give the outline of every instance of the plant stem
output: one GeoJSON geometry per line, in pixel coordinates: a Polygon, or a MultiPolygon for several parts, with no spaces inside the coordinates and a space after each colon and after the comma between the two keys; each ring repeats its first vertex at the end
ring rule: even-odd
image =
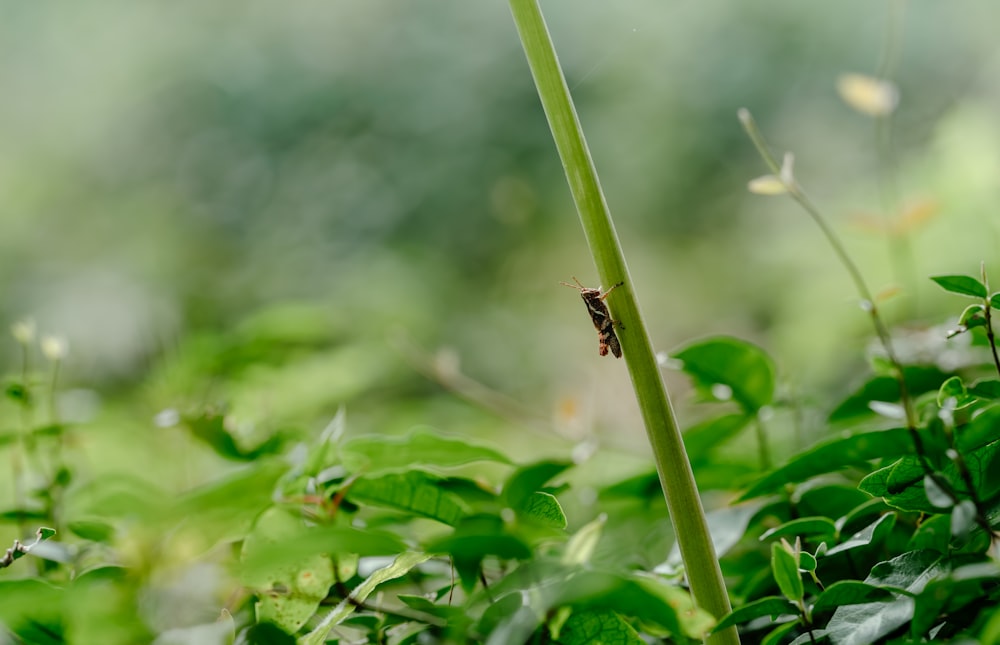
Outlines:
{"type": "MultiPolygon", "coordinates": [[[[547,118],[557,147],[591,252],[604,286],[625,282],[607,298],[621,326],[619,336],[644,422],[693,596],[698,606],[719,618],[730,612],[731,607],[692,471],[675,417],[637,301],[621,247],[572,100],[545,23],[536,0],[509,0],[512,14],[547,118]]],[[[739,643],[738,635],[735,626],[707,637],[709,643],[739,643]]]]}
{"type": "MultiPolygon", "coordinates": [[[[898,165],[893,144],[893,112],[874,117],[874,143],[879,165],[878,178],[889,258],[896,281],[908,291],[907,311],[911,313],[917,310],[918,291],[915,278],[916,274],[912,246],[909,232],[904,225],[894,230],[894,218],[899,217],[900,202],[898,183],[898,165]]],[[[876,77],[883,81],[889,80],[896,68],[902,47],[902,35],[904,22],[905,0],[889,0],[886,21],[886,29],[876,77]]]]}
{"type": "MultiPolygon", "coordinates": [[[[782,177],[785,188],[790,196],[807,212],[819,228],[841,263],[849,274],[862,301],[862,307],[869,314],[877,335],[896,374],[900,390],[900,400],[903,405],[907,426],[915,434],[917,425],[911,399],[906,385],[902,367],[895,353],[888,329],[881,317],[870,291],[859,269],[847,252],[839,238],[795,180],[787,181],[782,177]]],[[[782,178],[780,166],[768,147],[753,118],[746,109],[741,109],[738,115],[746,132],[768,167],[776,177],[782,178]]]]}
{"type": "Polygon", "coordinates": [[[57,400],[59,373],[60,375],[61,360],[57,359],[52,361],[52,372],[49,384],[50,388],[49,395],[49,422],[54,425],[59,424],[57,400]]]}
{"type": "Polygon", "coordinates": [[[28,343],[22,341],[21,384],[23,391],[22,397],[19,402],[21,409],[20,413],[21,423],[17,433],[17,440],[11,451],[12,457],[12,468],[14,499],[15,508],[17,512],[17,523],[20,534],[24,536],[26,529],[26,519],[23,514],[27,504],[25,485],[25,470],[28,460],[31,423],[31,414],[30,405],[32,393],[29,384],[30,362],[30,349],[28,343]]]}
{"type": "Polygon", "coordinates": [[[999,377],[1000,375],[1000,357],[997,350],[995,339],[995,335],[992,327],[991,316],[990,312],[991,308],[988,302],[987,302],[984,313],[986,323],[985,328],[995,367],[999,377]]]}
{"type": "MultiPolygon", "coordinates": [[[[56,531],[62,534],[63,528],[60,519],[62,515],[62,495],[65,489],[65,485],[62,480],[63,464],[63,443],[65,435],[64,431],[58,431],[54,438],[51,453],[51,481],[49,485],[49,516],[56,531]]],[[[52,373],[50,382],[49,401],[49,423],[54,426],[60,426],[57,401],[61,359],[55,357],[52,361],[52,373]]]]}
{"type": "Polygon", "coordinates": [[[987,295],[983,300],[985,324],[985,328],[989,345],[991,350],[995,366],[997,370],[998,376],[1000,376],[1000,357],[997,350],[994,331],[992,325],[991,312],[992,306],[989,294],[990,290],[988,278],[985,266],[985,262],[981,262],[981,280],[986,289],[987,295]]]}
{"type": "Polygon", "coordinates": [[[758,444],[758,452],[761,471],[768,471],[772,466],[766,431],[758,413],[753,422],[758,444]]]}

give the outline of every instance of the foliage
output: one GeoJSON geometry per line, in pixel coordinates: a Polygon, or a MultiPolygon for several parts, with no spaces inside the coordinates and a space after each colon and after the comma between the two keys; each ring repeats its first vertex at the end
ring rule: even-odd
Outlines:
{"type": "MultiPolygon", "coordinates": [[[[296,449],[280,441],[254,455],[231,450],[236,438],[218,440],[229,426],[218,422],[210,435],[194,424],[178,425],[223,460],[244,462],[226,475],[171,498],[139,480],[110,475],[68,486],[75,468],[68,462],[3,516],[19,526],[55,525],[59,533],[39,528],[35,543],[15,546],[0,588],[0,615],[8,631],[26,642],[85,642],[99,633],[101,642],[192,642],[384,642],[638,642],[655,637],[694,643],[709,630],[737,624],[745,637],[768,642],[877,642],[899,639],[986,638],[998,629],[991,612],[1000,602],[1000,568],[996,567],[994,534],[1000,515],[998,380],[971,377],[963,371],[938,375],[939,388],[919,397],[917,408],[924,454],[915,455],[907,428],[887,427],[886,404],[898,404],[899,392],[872,387],[883,376],[874,374],[848,398],[868,400],[868,412],[850,416],[851,430],[820,441],[766,472],[744,474],[737,505],[713,513],[712,529],[737,608],[720,623],[694,608],[671,557],[660,567],[637,567],[616,524],[635,537],[659,531],[658,480],[650,475],[602,486],[589,521],[571,518],[562,501],[572,492],[572,461],[516,462],[495,446],[421,426],[394,438],[350,433],[344,413],[296,449]],[[148,599],[164,602],[173,576],[179,584],[211,587],[200,618],[156,614],[148,599]]],[[[677,367],[689,374],[703,403],[719,410],[685,434],[693,464],[706,466],[751,423],[762,423],[762,412],[789,404],[775,396],[776,367],[760,348],[728,336],[700,340],[673,353],[677,367]]],[[[8,447],[29,460],[53,457],[73,430],[48,418],[9,436],[8,447]]],[[[9,382],[8,399],[33,414],[49,395],[36,377],[9,382]]],[[[937,279],[938,284],[994,305],[988,292],[967,293],[968,281],[937,279]]]]}
{"type": "MultiPolygon", "coordinates": [[[[199,559],[225,566],[236,578],[215,574],[242,589],[223,611],[221,620],[162,631],[159,642],[180,642],[197,637],[226,641],[319,643],[355,639],[396,642],[481,640],[506,643],[548,633],[557,642],[578,643],[609,639],[639,642],[641,632],[695,641],[711,627],[711,619],[693,607],[688,594],[666,577],[593,562],[607,520],[601,517],[570,532],[559,497],[568,487],[558,482],[573,464],[549,460],[515,466],[502,452],[473,441],[418,427],[402,437],[347,436],[343,414],[307,445],[298,461],[259,457],[230,475],[169,501],[160,492],[110,477],[88,483],[67,505],[60,533],[63,557],[37,561],[47,584],[30,575],[4,582],[0,615],[9,630],[24,640],[77,641],[104,620],[118,625],[116,633],[102,635],[102,642],[132,642],[149,637],[156,629],[138,601],[173,563],[148,559],[151,553],[195,548],[199,559]],[[108,588],[99,617],[70,609],[89,584],[108,588]],[[498,482],[468,472],[469,465],[497,464],[503,474],[498,482]],[[128,549],[143,551],[131,566],[122,566],[128,549]]],[[[6,515],[23,523],[42,517],[56,521],[55,506],[42,504],[38,510],[13,509],[6,515]]],[[[190,427],[191,434],[224,458],[230,458],[229,441],[217,441],[190,427]]],[[[50,529],[42,529],[38,541],[53,537],[50,529]]],[[[34,551],[23,546],[16,556],[34,551]]]]}
{"type": "MultiPolygon", "coordinates": [[[[947,275],[930,278],[947,293],[973,299],[950,329],[930,332],[943,343],[901,352],[906,325],[887,323],[881,301],[797,180],[790,152],[778,164],[746,111],[740,117],[772,172],[748,183],[755,194],[792,197],[813,217],[857,288],[877,346],[845,397],[804,392],[783,364],[755,343],[731,336],[708,336],[688,343],[662,358],[690,379],[697,419],[683,435],[684,449],[710,510],[706,523],[734,607],[727,616],[711,616],[692,600],[694,572],[679,557],[682,528],[671,532],[662,502],[663,469],[684,470],[679,460],[625,475],[610,467],[610,450],[565,450],[556,458],[540,448],[552,433],[517,442],[502,434],[484,441],[472,426],[448,433],[429,425],[399,427],[390,411],[410,405],[428,425],[439,419],[425,392],[398,378],[383,344],[347,311],[328,318],[317,308],[270,307],[230,330],[191,334],[105,415],[89,421],[69,420],[60,407],[61,369],[69,348],[60,337],[38,336],[31,320],[13,325],[16,360],[5,380],[0,450],[8,461],[0,527],[12,535],[0,564],[0,641],[35,643],[452,643],[696,643],[737,629],[746,643],[1000,642],[1000,573],[997,537],[1000,520],[1000,368],[991,315],[1000,305],[982,266],[979,276],[947,275]],[[367,398],[389,411],[350,421],[336,402],[367,398]],[[968,340],[972,361],[940,361],[949,344],[968,340]],[[327,412],[333,419],[323,428],[314,419],[327,412]]],[[[458,371],[418,357],[416,363],[442,384],[499,417],[503,431],[523,430],[513,401],[463,379],[458,371]]],[[[901,97],[889,80],[850,74],[838,83],[847,104],[885,126],[901,97]]],[[[629,320],[622,339],[630,370],[644,332],[631,282],[608,301],[612,314],[629,320]]],[[[387,300],[401,310],[421,299],[404,286],[387,300]]],[[[473,244],[453,260],[473,267],[483,249],[473,244]]],[[[610,255],[618,241],[602,239],[598,245],[610,255]]],[[[907,226],[887,226],[897,243],[907,226]]]]}

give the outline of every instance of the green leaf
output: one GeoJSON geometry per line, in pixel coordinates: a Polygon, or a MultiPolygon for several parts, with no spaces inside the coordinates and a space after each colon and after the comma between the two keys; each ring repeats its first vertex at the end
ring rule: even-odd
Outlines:
{"type": "Polygon", "coordinates": [[[779,542],[774,542],[771,547],[772,554],[771,563],[772,573],[779,588],[784,596],[790,600],[797,602],[802,600],[804,596],[804,589],[797,558],[779,542]]]}
{"type": "Polygon", "coordinates": [[[288,466],[284,461],[275,459],[261,459],[233,473],[196,488],[182,495],[169,511],[156,520],[164,523],[181,521],[191,529],[189,548],[201,547],[207,549],[223,542],[240,540],[247,533],[259,514],[273,504],[272,497],[277,480],[287,472],[288,466]]]}
{"type": "Polygon", "coordinates": [[[711,628],[695,608],[688,592],[674,586],[670,586],[655,578],[596,571],[580,571],[574,575],[539,590],[543,595],[541,606],[535,608],[546,611],[550,608],[569,606],[577,610],[614,611],[622,615],[636,618],[648,625],[662,628],[674,633],[683,633],[691,637],[700,638],[699,630],[711,628]]]}
{"type": "Polygon", "coordinates": [[[466,505],[472,508],[485,507],[494,508],[499,499],[499,495],[493,491],[490,483],[459,477],[451,476],[440,479],[437,485],[444,490],[459,497],[466,505]]]}
{"type": "MultiPolygon", "coordinates": [[[[893,464],[877,470],[865,477],[859,484],[860,489],[874,496],[884,497],[888,504],[902,510],[935,513],[940,510],[929,500],[924,481],[925,471],[917,457],[904,457],[893,464]]],[[[964,458],[973,485],[981,499],[991,499],[1000,492],[1000,479],[996,476],[1000,467],[1000,439],[968,452],[964,452],[964,458]]],[[[941,471],[941,475],[949,482],[963,481],[954,462],[948,462],[941,471]]],[[[967,491],[960,490],[960,498],[968,498],[967,491]]]]}
{"type": "Polygon", "coordinates": [[[994,379],[983,379],[976,382],[968,389],[969,393],[981,399],[995,401],[1000,399],[1000,380],[994,379]]]}
{"type": "Polygon", "coordinates": [[[99,566],[73,579],[66,590],[64,624],[70,636],[67,640],[77,643],[147,643],[155,639],[142,619],[139,602],[135,596],[137,591],[134,568],[130,569],[114,566],[99,566]]]}
{"type": "Polygon", "coordinates": [[[67,493],[66,507],[72,512],[74,519],[121,518],[140,518],[144,521],[164,514],[168,498],[167,494],[146,481],[133,476],[114,474],[106,474],[96,478],[67,493]]]}
{"type": "MultiPolygon", "coordinates": [[[[65,590],[34,578],[12,580],[4,579],[0,580],[0,620],[6,629],[23,635],[23,631],[33,625],[59,625],[64,615],[66,599],[65,590]]],[[[54,640],[51,636],[38,642],[65,642],[61,640],[54,640]]],[[[20,642],[35,642],[28,640],[24,640],[20,642]]]]}
{"type": "Polygon", "coordinates": [[[618,645],[645,645],[646,641],[642,639],[633,627],[618,614],[612,611],[583,611],[573,612],[562,628],[558,640],[559,645],[587,645],[595,643],[602,643],[618,645]]]}
{"type": "Polygon", "coordinates": [[[939,407],[944,407],[947,399],[955,399],[955,404],[954,409],[961,409],[967,407],[975,402],[976,397],[970,396],[961,378],[957,376],[953,376],[945,381],[939,389],[936,402],[939,407]]]}
{"type": "Polygon", "coordinates": [[[979,642],[988,645],[997,645],[1000,641],[1000,612],[997,612],[989,619],[979,636],[979,642]]]}
{"type": "MultiPolygon", "coordinates": [[[[877,642],[885,636],[910,623],[914,618],[914,599],[902,594],[891,602],[873,602],[839,607],[828,622],[825,632],[830,641],[844,645],[864,645],[877,642]]],[[[912,594],[920,593],[929,581],[942,573],[941,555],[928,551],[907,552],[889,561],[876,565],[864,582],[871,586],[903,589],[912,594]]]]}
{"type": "Polygon", "coordinates": [[[782,643],[786,642],[786,635],[790,632],[798,628],[800,624],[798,620],[791,620],[771,631],[760,641],[760,645],[779,645],[782,643]]]}
{"type": "MultiPolygon", "coordinates": [[[[315,439],[309,447],[304,461],[300,469],[299,476],[305,481],[319,477],[323,471],[339,463],[339,445],[346,430],[346,411],[342,406],[323,430],[315,439]]],[[[292,482],[292,486],[299,485],[292,491],[303,489],[297,480],[286,480],[286,485],[292,482]]]]}
{"type": "Polygon", "coordinates": [[[722,385],[728,387],[734,400],[741,405],[746,412],[753,414],[773,401],[775,381],[773,361],[762,349],[748,342],[728,337],[716,337],[691,344],[672,354],[672,357],[683,362],[682,370],[692,376],[699,387],[710,393],[715,386],[722,385]]]}
{"type": "Polygon", "coordinates": [[[887,513],[875,522],[854,534],[849,538],[838,545],[828,550],[825,555],[830,556],[840,553],[882,542],[892,530],[895,525],[896,517],[896,513],[887,513]]]}
{"type": "Polygon", "coordinates": [[[589,562],[601,537],[608,517],[603,514],[583,527],[572,536],[566,546],[561,561],[565,565],[581,565],[589,562]]]}
{"type": "Polygon", "coordinates": [[[428,551],[435,553],[446,553],[459,560],[470,560],[481,561],[486,555],[493,555],[503,559],[529,559],[532,553],[526,544],[517,537],[506,532],[505,527],[501,520],[493,516],[481,515],[467,518],[460,523],[452,534],[432,542],[428,546],[428,551]]]}
{"type": "Polygon", "coordinates": [[[480,461],[489,461],[510,465],[510,459],[496,450],[458,437],[444,435],[430,428],[420,427],[412,430],[403,437],[387,437],[383,435],[358,437],[346,441],[342,447],[342,457],[345,467],[352,472],[363,470],[373,474],[421,466],[431,466],[441,468],[452,468],[480,461]]]}
{"type": "Polygon", "coordinates": [[[734,457],[703,456],[696,461],[692,462],[698,488],[703,493],[713,490],[729,492],[744,488],[747,482],[755,481],[760,476],[759,453],[742,450],[738,456],[734,457]]]}
{"type": "Polygon", "coordinates": [[[77,520],[79,521],[70,521],[67,525],[68,530],[81,538],[95,542],[102,542],[106,543],[111,541],[115,533],[115,529],[111,524],[100,521],[77,520]]]}
{"type": "Polygon", "coordinates": [[[913,621],[910,627],[910,633],[918,640],[940,621],[939,616],[954,615],[965,607],[975,602],[983,602],[995,588],[1000,571],[994,562],[977,562],[972,564],[957,567],[947,575],[931,580],[917,596],[913,621]]]}
{"type": "Polygon", "coordinates": [[[375,505],[394,509],[436,520],[449,525],[455,525],[470,511],[460,497],[442,488],[439,484],[441,478],[418,470],[412,470],[405,473],[392,473],[379,476],[365,476],[358,479],[347,489],[346,497],[354,503],[375,505]]]}
{"type": "Polygon", "coordinates": [[[832,518],[847,515],[860,506],[871,501],[871,497],[857,490],[855,486],[843,484],[829,484],[806,487],[798,495],[798,502],[796,506],[797,514],[802,517],[814,516],[832,518]]]}
{"type": "Polygon", "coordinates": [[[33,403],[33,398],[30,391],[23,383],[16,381],[9,381],[5,389],[5,392],[8,397],[22,405],[29,406],[33,403]]]}
{"type": "Polygon", "coordinates": [[[293,540],[302,534],[304,526],[301,518],[280,507],[272,507],[261,514],[244,541],[241,558],[245,565],[242,575],[243,585],[257,593],[256,614],[257,622],[271,622],[289,633],[294,633],[314,615],[335,579],[332,561],[327,553],[299,553],[289,549],[284,550],[283,556],[270,561],[266,556],[275,554],[274,544],[281,548],[285,540],[293,540]]]}
{"type": "Polygon", "coordinates": [[[645,501],[662,494],[658,473],[654,470],[633,476],[600,489],[599,499],[606,501],[611,500],[632,499],[645,501]]]}
{"type": "Polygon", "coordinates": [[[545,492],[534,492],[522,501],[518,506],[513,509],[518,517],[550,528],[564,529],[567,525],[567,520],[561,506],[555,496],[545,492]]]}
{"type": "MultiPolygon", "coordinates": [[[[965,330],[986,325],[986,319],[985,315],[986,307],[980,304],[972,304],[965,308],[959,318],[959,323],[965,330]]],[[[953,334],[953,332],[949,332],[949,339],[953,334]]]]}
{"type": "Polygon", "coordinates": [[[992,309],[1000,309],[1000,293],[995,293],[990,296],[989,302],[992,309]]]}
{"type": "Polygon", "coordinates": [[[520,591],[501,595],[486,608],[476,626],[476,630],[480,633],[492,633],[502,621],[514,615],[524,604],[524,598],[520,591]]]}
{"type": "Polygon", "coordinates": [[[450,629],[454,629],[458,624],[468,624],[469,620],[463,607],[436,603],[423,596],[419,596],[406,594],[398,594],[396,598],[411,608],[427,614],[440,617],[446,621],[450,629]]]}
{"type": "Polygon", "coordinates": [[[245,633],[247,645],[296,645],[296,639],[283,630],[279,627],[271,623],[257,623],[249,627],[245,633]]]}
{"type": "Polygon", "coordinates": [[[841,534],[850,534],[872,523],[884,515],[891,508],[880,498],[873,498],[856,489],[855,490],[864,500],[841,517],[837,521],[841,534]]]}
{"type": "Polygon", "coordinates": [[[307,527],[299,523],[295,524],[296,530],[292,530],[264,544],[257,544],[252,552],[244,551],[242,565],[243,575],[258,578],[277,566],[293,566],[297,562],[314,555],[329,555],[339,559],[349,555],[372,556],[394,555],[406,550],[406,544],[393,534],[369,529],[364,530],[351,527],[335,527],[331,526],[307,527]]]}
{"type": "Polygon", "coordinates": [[[484,558],[491,555],[506,560],[526,560],[531,558],[533,552],[522,539],[507,532],[506,526],[498,517],[491,515],[477,515],[463,519],[456,527],[452,534],[429,543],[426,548],[428,552],[447,554],[451,556],[465,588],[470,591],[478,581],[479,566],[484,558]]]}
{"type": "Polygon", "coordinates": [[[713,451],[718,448],[737,435],[750,421],[752,417],[744,413],[735,413],[712,418],[702,422],[685,430],[683,434],[683,441],[693,464],[711,459],[713,451]]]}
{"type": "Polygon", "coordinates": [[[841,606],[867,603],[888,601],[894,598],[893,594],[888,590],[862,582],[853,580],[842,580],[832,584],[823,591],[817,599],[812,608],[813,613],[829,611],[841,606]]]}
{"type": "MultiPolygon", "coordinates": [[[[848,421],[860,416],[870,416],[872,412],[870,405],[873,401],[890,402],[899,401],[899,384],[896,376],[880,375],[870,379],[858,390],[845,400],[830,413],[828,420],[833,423],[848,421]]],[[[909,393],[914,397],[929,391],[936,391],[950,375],[933,366],[905,366],[903,371],[909,393]]]]}
{"type": "Polygon", "coordinates": [[[226,421],[226,415],[213,410],[208,410],[199,415],[185,418],[184,423],[194,437],[200,440],[209,446],[219,455],[225,458],[240,461],[254,461],[265,455],[277,453],[282,447],[285,439],[277,435],[269,437],[266,441],[251,449],[246,449],[239,445],[227,426],[226,421]]]}
{"type": "Polygon", "coordinates": [[[735,609],[721,620],[712,631],[718,632],[728,627],[745,623],[755,619],[767,616],[773,619],[779,616],[793,615],[798,616],[799,609],[786,598],[775,596],[769,596],[754,601],[735,609]]]}
{"type": "Polygon", "coordinates": [[[35,427],[26,433],[19,430],[11,430],[0,432],[0,446],[6,445],[20,441],[22,438],[29,439],[38,439],[57,438],[63,436],[69,430],[71,426],[64,424],[48,424],[35,427]]]}
{"type": "Polygon", "coordinates": [[[850,466],[862,465],[873,459],[899,456],[912,452],[912,444],[909,433],[904,427],[880,431],[844,433],[839,437],[819,444],[793,458],[784,466],[767,474],[739,498],[743,500],[770,493],[789,483],[797,483],[825,473],[832,472],[850,466]]]}
{"type": "Polygon", "coordinates": [[[45,521],[49,519],[50,515],[46,510],[37,508],[15,508],[6,510],[0,511],[0,521],[12,523],[20,523],[28,521],[45,521]]]}
{"type": "Polygon", "coordinates": [[[818,516],[795,519],[767,531],[759,537],[761,541],[786,537],[815,537],[817,542],[831,539],[836,535],[837,529],[835,523],[827,517],[818,516]]]}
{"type": "Polygon", "coordinates": [[[924,470],[915,458],[910,460],[902,459],[888,466],[877,469],[862,479],[858,486],[860,490],[877,497],[881,497],[894,508],[901,510],[916,510],[925,509],[924,512],[936,513],[937,509],[929,502],[926,492],[922,485],[924,470]],[[912,485],[921,482],[919,489],[912,485]],[[907,475],[904,481],[903,474],[907,475]]]}
{"type": "Polygon", "coordinates": [[[950,522],[950,515],[935,515],[920,523],[914,532],[908,544],[908,548],[915,550],[932,550],[942,553],[947,552],[951,541],[950,522]]]}
{"type": "Polygon", "coordinates": [[[538,491],[549,492],[544,490],[545,484],[571,467],[573,463],[566,461],[543,461],[518,468],[508,479],[503,488],[503,497],[507,504],[515,508],[525,503],[528,498],[538,491]]]}
{"type": "Polygon", "coordinates": [[[542,620],[538,613],[531,607],[521,605],[514,612],[503,617],[492,631],[486,641],[486,645],[506,645],[510,643],[525,643],[530,642],[530,636],[542,625],[542,620]]]}
{"type": "Polygon", "coordinates": [[[956,429],[956,447],[963,455],[987,445],[997,439],[996,429],[1000,423],[1000,405],[993,405],[981,411],[968,423],[956,429]]]}
{"type": "Polygon", "coordinates": [[[947,276],[934,276],[929,278],[947,291],[957,294],[986,299],[988,293],[986,287],[978,280],[970,276],[958,275],[951,275],[947,276]]]}
{"type": "Polygon", "coordinates": [[[706,518],[713,545],[718,556],[721,557],[740,542],[746,533],[750,521],[760,511],[762,504],[753,503],[736,504],[712,510],[706,514],[706,518]]]}
{"type": "Polygon", "coordinates": [[[328,614],[324,618],[315,629],[298,639],[298,645],[320,645],[326,642],[326,636],[332,628],[342,622],[357,610],[357,604],[364,603],[379,585],[387,581],[404,576],[415,567],[430,559],[431,555],[424,553],[407,552],[401,554],[389,565],[375,571],[363,582],[350,593],[350,597],[355,602],[342,602],[328,614]]]}

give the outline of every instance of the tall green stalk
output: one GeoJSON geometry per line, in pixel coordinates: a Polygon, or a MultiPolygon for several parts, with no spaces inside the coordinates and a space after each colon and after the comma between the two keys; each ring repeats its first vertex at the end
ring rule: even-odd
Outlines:
{"type": "MultiPolygon", "coordinates": [[[[603,285],[625,284],[607,297],[613,313],[622,326],[618,333],[646,429],[693,596],[698,606],[719,618],[730,612],[731,607],[687,454],[638,304],[620,244],[572,100],[545,23],[536,0],[510,0],[511,9],[528,62],[563,165],[586,237],[603,285]]],[[[722,644],[740,642],[734,627],[710,636],[706,642],[722,644]]]]}

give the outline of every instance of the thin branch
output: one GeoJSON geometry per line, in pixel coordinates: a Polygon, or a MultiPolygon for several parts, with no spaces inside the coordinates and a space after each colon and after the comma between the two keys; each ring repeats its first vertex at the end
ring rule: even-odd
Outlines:
{"type": "MultiPolygon", "coordinates": [[[[900,392],[900,400],[904,411],[906,427],[913,443],[916,456],[926,474],[947,493],[955,505],[960,502],[958,494],[944,477],[934,469],[919,431],[913,401],[908,389],[903,368],[894,349],[889,330],[881,316],[869,289],[858,267],[851,258],[837,235],[791,174],[783,170],[770,150],[754,119],[747,109],[741,108],[738,112],[739,119],[758,152],[775,177],[781,182],[785,190],[810,216],[820,229],[851,278],[862,301],[862,307],[868,312],[877,335],[895,374],[900,392]]],[[[971,486],[969,492],[977,512],[977,523],[993,536],[986,514],[975,490],[971,486]]],[[[959,471],[964,469],[964,461],[956,450],[959,471]]],[[[966,479],[971,482],[971,476],[966,479]]]]}

